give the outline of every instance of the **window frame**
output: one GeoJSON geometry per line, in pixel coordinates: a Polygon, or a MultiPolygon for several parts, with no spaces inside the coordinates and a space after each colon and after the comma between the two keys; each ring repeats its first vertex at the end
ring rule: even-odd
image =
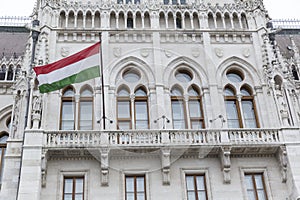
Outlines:
{"type": "Polygon", "coordinates": [[[195,193],[195,200],[199,200],[198,193],[199,191],[203,191],[205,192],[206,200],[208,200],[207,189],[206,178],[205,174],[201,174],[197,173],[195,174],[185,174],[185,178],[186,188],[187,199],[188,199],[188,195],[189,191],[187,187],[187,177],[193,177],[193,182],[194,190],[191,191],[195,193]],[[198,177],[203,177],[204,181],[204,190],[198,190],[197,185],[198,185],[197,178],[198,177]]]}
{"type": "Polygon", "coordinates": [[[123,96],[119,97],[118,95],[117,100],[117,108],[116,106],[117,114],[117,129],[120,130],[121,130],[119,124],[119,122],[128,122],[129,124],[129,130],[133,129],[132,128],[132,115],[131,100],[129,96],[127,97],[123,96]],[[129,104],[129,118],[119,118],[119,102],[128,102],[129,104]]]}
{"type": "Polygon", "coordinates": [[[240,175],[242,186],[244,199],[246,200],[250,199],[248,197],[246,184],[245,179],[245,174],[261,174],[263,178],[264,182],[264,188],[267,200],[272,200],[272,196],[271,188],[269,184],[270,183],[266,167],[241,167],[240,170],[240,175]]]}
{"type": "Polygon", "coordinates": [[[133,176],[134,180],[134,200],[137,200],[137,188],[136,184],[137,186],[136,178],[139,177],[143,177],[144,179],[144,195],[145,199],[143,200],[147,200],[147,183],[146,174],[138,173],[136,174],[124,174],[124,190],[125,200],[127,200],[127,177],[131,177],[132,178],[133,176]]]}
{"type": "Polygon", "coordinates": [[[141,129],[137,129],[136,124],[137,126],[137,119],[136,117],[137,115],[136,102],[145,102],[145,103],[147,107],[147,128],[144,129],[148,129],[150,128],[149,111],[148,97],[146,96],[136,96],[134,102],[134,122],[135,130],[139,130],[141,129]]]}
{"type": "Polygon", "coordinates": [[[83,179],[82,198],[83,196],[82,200],[86,199],[85,198],[85,177],[83,176],[64,176],[63,179],[63,200],[65,200],[65,180],[68,179],[72,179],[72,200],[75,200],[76,190],[76,179],[83,179]]]}
{"type": "Polygon", "coordinates": [[[64,89],[62,93],[61,99],[60,114],[60,121],[59,130],[68,130],[66,129],[62,129],[63,116],[63,112],[64,102],[73,102],[73,129],[70,130],[75,130],[76,118],[76,106],[75,95],[75,91],[73,87],[68,87],[64,89]],[[64,96],[65,92],[69,89],[73,91],[74,95],[75,96],[64,96]]]}
{"type": "Polygon", "coordinates": [[[179,128],[175,128],[174,125],[174,119],[173,106],[173,102],[180,102],[182,104],[183,108],[183,117],[184,127],[179,129],[185,130],[183,129],[187,129],[187,118],[186,103],[183,96],[172,96],[171,94],[171,107],[172,117],[173,129],[177,129],[179,128]]]}
{"type": "Polygon", "coordinates": [[[190,125],[190,129],[193,129],[194,131],[193,127],[192,122],[197,122],[199,121],[202,125],[202,129],[205,129],[205,123],[204,119],[203,106],[202,99],[200,95],[200,94],[197,96],[189,96],[188,105],[189,115],[190,125]],[[193,101],[197,101],[199,105],[200,109],[201,116],[199,117],[191,117],[190,110],[190,102],[193,101]]]}
{"type": "Polygon", "coordinates": [[[81,91],[79,102],[78,109],[78,120],[77,124],[78,128],[76,129],[81,130],[93,130],[94,128],[94,104],[93,91],[89,89],[85,88],[81,91]],[[92,111],[91,116],[92,114],[92,119],[91,123],[92,123],[91,129],[83,129],[79,128],[81,127],[81,102],[90,102],[92,107],[92,111]],[[89,90],[91,92],[91,96],[81,96],[82,92],[86,91],[84,90],[89,90]]]}

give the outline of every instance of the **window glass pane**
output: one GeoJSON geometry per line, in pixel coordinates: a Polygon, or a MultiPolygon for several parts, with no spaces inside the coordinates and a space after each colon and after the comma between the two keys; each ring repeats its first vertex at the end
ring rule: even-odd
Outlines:
{"type": "Polygon", "coordinates": [[[182,94],[181,90],[177,88],[173,88],[171,91],[171,96],[182,96],[182,94]]]}
{"type": "Polygon", "coordinates": [[[147,96],[146,92],[144,91],[145,90],[139,89],[135,92],[135,96],[147,96]]]}
{"type": "Polygon", "coordinates": [[[64,196],[64,200],[72,200],[72,194],[65,194],[64,196]]]}
{"type": "Polygon", "coordinates": [[[143,193],[137,193],[137,200],[145,200],[145,194],[143,193]]]}
{"type": "Polygon", "coordinates": [[[127,193],[126,196],[126,200],[135,200],[134,197],[134,193],[127,193]]]}
{"type": "Polygon", "coordinates": [[[188,192],[188,200],[196,200],[196,197],[195,192],[188,192]]]}
{"type": "Polygon", "coordinates": [[[64,189],[64,193],[72,193],[73,187],[73,179],[65,179],[64,189]]]}
{"type": "Polygon", "coordinates": [[[224,91],[224,95],[227,96],[234,96],[235,94],[233,90],[229,88],[226,88],[224,91]]]}
{"type": "Polygon", "coordinates": [[[0,144],[5,144],[8,138],[8,137],[9,136],[5,135],[1,137],[0,140],[0,144]]]}
{"type": "Polygon", "coordinates": [[[198,200],[206,200],[206,195],[205,191],[200,191],[202,192],[198,192],[198,200]]]}
{"type": "Polygon", "coordinates": [[[191,88],[191,90],[190,88],[188,92],[189,96],[199,96],[199,94],[194,88],[191,88]]]}
{"type": "MultiPolygon", "coordinates": [[[[140,76],[138,72],[132,69],[128,69],[130,70],[126,70],[123,74],[123,79],[127,81],[128,82],[132,82],[130,83],[136,82],[140,80],[140,76]]],[[[133,28],[133,20],[132,18],[128,18],[127,21],[127,27],[129,28],[133,28]]]]}
{"type": "Polygon", "coordinates": [[[248,200],[256,200],[255,193],[254,191],[247,191],[248,196],[248,200]]]}
{"type": "Polygon", "coordinates": [[[85,90],[81,93],[82,98],[83,97],[92,97],[93,93],[89,90],[87,89],[85,90]]]}
{"type": "Polygon", "coordinates": [[[200,101],[198,100],[190,100],[189,103],[189,109],[190,117],[202,117],[202,115],[200,107],[200,101]]]}
{"type": "Polygon", "coordinates": [[[82,130],[92,130],[92,126],[93,112],[92,102],[90,101],[82,101],[84,102],[80,102],[80,125],[79,129],[82,130]]]}
{"type": "Polygon", "coordinates": [[[129,92],[127,90],[123,89],[118,92],[118,96],[129,96],[129,92]]]}
{"type": "Polygon", "coordinates": [[[235,101],[227,101],[229,100],[225,101],[226,107],[227,117],[228,127],[231,128],[237,128],[241,127],[239,125],[238,115],[235,101]]]}
{"type": "Polygon", "coordinates": [[[204,176],[198,176],[196,177],[197,185],[197,190],[205,190],[204,176]]]}
{"type": "MultiPolygon", "coordinates": [[[[183,70],[181,71],[182,70],[178,71],[175,75],[176,79],[181,82],[188,82],[192,80],[192,78],[189,72],[183,70]]],[[[179,21],[176,23],[180,23],[180,25],[181,27],[181,20],[180,18],[176,18],[176,21],[179,21]]],[[[180,27],[176,26],[179,28],[180,28],[180,27]]]]}
{"type": "Polygon", "coordinates": [[[244,81],[243,80],[243,79],[240,75],[233,73],[229,73],[226,75],[228,79],[232,82],[236,83],[244,81]]]}
{"type": "Polygon", "coordinates": [[[194,177],[192,176],[186,176],[186,178],[187,190],[195,190],[194,185],[194,177]]]}
{"type": "Polygon", "coordinates": [[[192,129],[201,129],[204,127],[202,125],[204,124],[202,122],[198,120],[199,121],[193,120],[192,122],[191,120],[191,125],[192,129]]]}
{"type": "Polygon", "coordinates": [[[139,118],[139,120],[141,119],[146,120],[148,119],[147,102],[145,101],[136,101],[135,104],[136,117],[137,121],[139,118]]]}
{"type": "Polygon", "coordinates": [[[134,192],[134,177],[126,177],[126,191],[129,192],[134,192]]]}
{"type": "Polygon", "coordinates": [[[251,96],[251,95],[247,90],[243,88],[242,90],[241,88],[241,94],[244,96],[251,96]]]}
{"type": "Polygon", "coordinates": [[[245,175],[245,182],[247,189],[249,189],[253,190],[253,185],[252,176],[250,175],[245,175]]]}
{"type": "Polygon", "coordinates": [[[130,128],[130,122],[126,121],[119,121],[118,124],[118,129],[123,130],[129,130],[130,128]]]}
{"type": "Polygon", "coordinates": [[[62,102],[62,125],[61,129],[64,130],[73,130],[74,128],[74,112],[75,106],[74,102],[65,101],[67,102],[62,102]]]}
{"type": "Polygon", "coordinates": [[[247,101],[243,100],[242,103],[243,114],[245,123],[245,127],[248,128],[256,128],[257,126],[255,116],[253,104],[251,100],[247,101]]]}
{"type": "Polygon", "coordinates": [[[186,128],[185,125],[184,107],[184,105],[182,101],[172,101],[172,106],[173,122],[173,128],[178,129],[182,129],[186,128]]]}
{"type": "Polygon", "coordinates": [[[81,194],[76,194],[75,196],[75,200],[83,200],[83,195],[81,194]]]}
{"type": "Polygon", "coordinates": [[[119,101],[118,104],[118,118],[130,118],[130,101],[119,101]]]}
{"type": "Polygon", "coordinates": [[[136,182],[137,188],[137,192],[145,191],[144,190],[144,177],[137,177],[136,180],[137,184],[136,182]]]}
{"type": "Polygon", "coordinates": [[[71,89],[69,89],[65,91],[63,95],[65,97],[73,97],[74,95],[74,91],[71,89]]]}
{"type": "Polygon", "coordinates": [[[255,175],[255,181],[257,190],[258,189],[263,189],[264,188],[263,185],[262,175],[255,175]]]}
{"type": "Polygon", "coordinates": [[[258,200],[266,200],[266,196],[264,190],[259,190],[257,191],[258,195],[258,200]]]}
{"type": "Polygon", "coordinates": [[[75,192],[76,193],[83,193],[83,179],[81,178],[77,178],[76,180],[76,184],[75,187],[76,185],[75,192]]]}

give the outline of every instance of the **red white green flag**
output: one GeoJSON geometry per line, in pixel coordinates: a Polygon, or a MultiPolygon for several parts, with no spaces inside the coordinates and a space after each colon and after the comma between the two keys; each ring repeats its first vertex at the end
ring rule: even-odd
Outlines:
{"type": "Polygon", "coordinates": [[[39,82],[39,89],[41,93],[45,93],[61,89],[68,85],[75,83],[78,83],[95,78],[100,76],[99,54],[100,50],[100,42],[99,42],[77,53],[47,65],[34,67],[34,71],[35,71],[37,78],[39,82]]]}

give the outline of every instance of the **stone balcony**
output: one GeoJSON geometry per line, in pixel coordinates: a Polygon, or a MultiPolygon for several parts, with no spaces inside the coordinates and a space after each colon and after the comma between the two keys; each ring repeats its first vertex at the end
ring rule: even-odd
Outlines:
{"type": "Polygon", "coordinates": [[[272,147],[277,147],[283,144],[282,137],[282,130],[278,129],[232,129],[228,130],[224,129],[205,129],[201,130],[133,130],[123,131],[119,130],[99,131],[44,131],[43,142],[43,148],[48,150],[52,149],[83,148],[99,148],[103,147],[116,148],[133,148],[135,149],[168,147],[173,148],[179,148],[183,146],[190,146],[190,148],[207,147],[214,147],[229,146],[234,147],[239,151],[243,148],[258,148],[269,149],[273,152],[272,147]]]}

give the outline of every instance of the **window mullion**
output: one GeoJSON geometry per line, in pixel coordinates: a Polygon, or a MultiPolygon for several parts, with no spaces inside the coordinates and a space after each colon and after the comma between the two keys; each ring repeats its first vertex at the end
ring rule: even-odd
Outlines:
{"type": "Polygon", "coordinates": [[[242,112],[243,114],[242,106],[242,101],[241,103],[242,99],[242,98],[239,94],[236,98],[236,104],[238,115],[239,120],[240,128],[243,128],[244,126],[244,118],[242,112]]]}
{"type": "Polygon", "coordinates": [[[196,200],[199,200],[198,194],[197,181],[197,177],[195,174],[193,177],[194,181],[194,185],[195,193],[196,200]]]}

